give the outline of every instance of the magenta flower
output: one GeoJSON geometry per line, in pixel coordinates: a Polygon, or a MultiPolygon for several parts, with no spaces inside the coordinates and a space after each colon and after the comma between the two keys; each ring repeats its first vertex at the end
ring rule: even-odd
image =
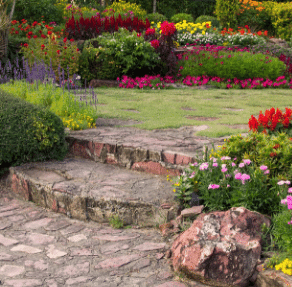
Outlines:
{"type": "Polygon", "coordinates": [[[236,166],[236,164],[232,162],[231,166],[232,164],[232,167],[234,167],[236,166]]]}
{"type": "Polygon", "coordinates": [[[261,165],[260,168],[263,172],[264,171],[268,169],[268,167],[264,165],[261,165]]]}
{"type": "Polygon", "coordinates": [[[236,173],[235,175],[235,179],[241,180],[241,173],[236,173]]]}
{"type": "Polygon", "coordinates": [[[222,162],[224,160],[228,160],[232,159],[228,156],[225,156],[221,157],[222,162]]]}
{"type": "Polygon", "coordinates": [[[265,175],[270,173],[269,169],[268,171],[267,169],[264,173],[265,175]]]}
{"type": "Polygon", "coordinates": [[[220,185],[212,184],[210,184],[208,188],[209,189],[216,189],[220,188],[220,185]]]}
{"type": "Polygon", "coordinates": [[[292,188],[291,186],[288,190],[288,193],[292,193],[292,188]]]}
{"type": "Polygon", "coordinates": [[[225,167],[224,167],[220,170],[224,173],[227,172],[228,169],[225,167]]]}
{"type": "Polygon", "coordinates": [[[243,181],[251,179],[249,178],[251,177],[247,174],[242,174],[241,177],[242,182],[243,181]]]}
{"type": "Polygon", "coordinates": [[[214,167],[218,167],[218,163],[214,162],[212,166],[214,167]]]}
{"type": "Polygon", "coordinates": [[[242,168],[246,165],[244,163],[240,163],[239,166],[241,168],[242,168]]]}

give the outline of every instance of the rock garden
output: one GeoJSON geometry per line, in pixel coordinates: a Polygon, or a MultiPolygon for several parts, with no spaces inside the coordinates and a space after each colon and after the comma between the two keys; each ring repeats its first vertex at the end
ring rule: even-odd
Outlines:
{"type": "MultiPolygon", "coordinates": [[[[291,108],[292,70],[292,2],[282,1],[223,0],[201,1],[139,1],[90,1],[44,0],[34,6],[23,0],[0,1],[0,18],[3,24],[0,28],[0,129],[0,176],[6,176],[10,170],[28,200],[32,199],[15,174],[19,166],[31,162],[62,161],[69,152],[99,162],[120,165],[132,169],[147,171],[149,162],[160,170],[156,174],[166,177],[177,206],[176,213],[168,217],[168,222],[157,224],[162,234],[172,245],[168,253],[169,261],[176,273],[209,286],[292,286],[292,112],[291,108]],[[122,126],[126,124],[136,126],[122,129],[129,137],[122,150],[117,143],[123,136],[107,128],[94,135],[98,127],[122,126]],[[129,130],[140,129],[150,130],[143,148],[135,146],[136,140],[129,130]],[[196,156],[191,136],[187,136],[182,129],[191,127],[198,143],[208,143],[208,147],[201,148],[196,156]],[[165,145],[158,153],[151,153],[146,144],[158,147],[161,138],[165,145]],[[166,129],[172,129],[159,139],[151,136],[166,129]],[[174,129],[184,135],[184,139],[176,138],[174,129]],[[127,144],[135,147],[135,151],[127,151],[127,144]],[[171,146],[173,153],[166,152],[171,146]]],[[[62,212],[60,206],[52,199],[55,211],[62,212]]],[[[137,131],[137,141],[142,137],[137,131]]]]}

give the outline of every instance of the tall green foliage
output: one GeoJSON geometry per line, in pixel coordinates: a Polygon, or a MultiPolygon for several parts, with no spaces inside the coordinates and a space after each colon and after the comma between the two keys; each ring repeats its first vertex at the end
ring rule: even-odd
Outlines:
{"type": "Polygon", "coordinates": [[[236,27],[237,22],[236,15],[240,8],[239,1],[237,0],[216,0],[215,13],[215,14],[219,20],[223,28],[224,27],[228,28],[232,28],[236,27]]]}

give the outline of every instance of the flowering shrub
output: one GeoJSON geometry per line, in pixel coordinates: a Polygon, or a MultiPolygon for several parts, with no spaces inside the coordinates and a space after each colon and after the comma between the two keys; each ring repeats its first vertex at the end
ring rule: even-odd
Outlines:
{"type": "Polygon", "coordinates": [[[91,117],[86,115],[86,114],[77,113],[73,113],[69,115],[66,111],[64,115],[65,116],[62,120],[65,127],[67,127],[71,130],[81,130],[89,128],[95,128],[96,126],[94,118],[91,117]]]}
{"type": "Polygon", "coordinates": [[[284,261],[277,265],[275,267],[276,270],[280,270],[284,273],[291,276],[292,274],[292,260],[289,260],[287,257],[284,261]]]}
{"type": "Polygon", "coordinates": [[[163,84],[168,83],[173,83],[176,81],[170,76],[161,77],[160,75],[154,76],[150,76],[146,75],[143,77],[137,77],[134,79],[127,76],[123,76],[121,80],[121,82],[119,77],[117,80],[120,81],[119,85],[120,88],[130,88],[149,89],[159,89],[157,90],[167,87],[163,84]]]}
{"type": "Polygon", "coordinates": [[[95,17],[88,18],[84,19],[82,16],[79,20],[75,20],[73,17],[66,22],[66,32],[68,33],[68,37],[77,40],[85,40],[89,39],[94,38],[103,33],[106,32],[114,33],[116,31],[120,28],[125,28],[130,31],[136,30],[138,33],[142,32],[150,27],[150,23],[147,18],[145,22],[144,22],[136,17],[133,18],[129,17],[123,20],[121,16],[116,17],[112,16],[110,17],[100,18],[100,14],[95,17]]]}
{"type": "Polygon", "coordinates": [[[49,25],[44,21],[39,22],[35,21],[31,24],[28,24],[28,20],[22,19],[20,24],[20,22],[16,20],[11,21],[10,35],[16,36],[19,37],[27,37],[28,39],[35,38],[33,39],[40,38],[46,38],[48,34],[55,33],[57,37],[57,38],[61,38],[62,34],[63,36],[63,30],[60,34],[54,31],[54,27],[49,25]]]}
{"type": "Polygon", "coordinates": [[[277,77],[282,76],[286,68],[285,64],[277,58],[271,57],[261,54],[252,54],[248,52],[214,51],[201,50],[193,50],[184,57],[184,60],[179,61],[179,65],[182,67],[180,72],[183,77],[190,76],[199,76],[204,75],[229,79],[237,78],[242,80],[252,78],[265,78],[275,80],[277,77]],[[239,61],[241,65],[238,65],[239,61]]]}
{"type": "Polygon", "coordinates": [[[292,120],[292,110],[289,108],[285,108],[285,113],[284,113],[277,108],[277,111],[273,108],[269,109],[271,110],[266,110],[264,114],[263,114],[261,110],[257,119],[252,115],[248,122],[250,130],[258,132],[263,132],[273,134],[271,133],[281,132],[285,132],[291,136],[292,136],[292,132],[291,125],[290,121],[292,120]]]}
{"type": "Polygon", "coordinates": [[[118,17],[118,16],[120,13],[122,17],[126,17],[129,15],[123,15],[129,13],[130,10],[133,14],[133,16],[134,16],[140,19],[145,19],[146,14],[147,14],[146,10],[142,9],[141,6],[134,3],[130,3],[125,1],[118,1],[120,2],[115,2],[111,5],[107,7],[106,8],[102,13],[103,16],[113,16],[118,17]]]}
{"type": "Polygon", "coordinates": [[[175,26],[178,32],[178,34],[183,34],[188,32],[192,34],[196,33],[200,33],[204,35],[205,35],[206,31],[211,28],[211,21],[207,22],[198,23],[186,22],[185,20],[181,22],[175,24],[175,26]]]}
{"type": "Polygon", "coordinates": [[[220,158],[212,157],[207,160],[202,160],[190,165],[178,179],[175,184],[175,195],[183,206],[188,207],[190,202],[192,193],[196,193],[203,202],[204,206],[211,210],[227,210],[233,207],[242,206],[248,209],[270,215],[280,211],[280,199],[268,183],[269,169],[263,165],[259,167],[255,166],[253,162],[248,159],[244,159],[238,164],[228,156],[224,156],[220,158]]]}
{"type": "Polygon", "coordinates": [[[46,65],[51,66],[55,74],[57,82],[59,80],[61,71],[60,68],[66,71],[66,72],[71,79],[75,73],[76,75],[78,71],[78,62],[80,54],[79,50],[76,44],[73,39],[69,39],[65,38],[61,42],[57,42],[56,35],[48,31],[48,37],[43,38],[31,39],[21,47],[21,52],[28,61],[29,65],[32,66],[35,62],[39,62],[43,61],[46,65]]]}
{"type": "Polygon", "coordinates": [[[280,133],[273,135],[262,133],[250,133],[247,137],[243,137],[240,135],[232,136],[226,141],[224,145],[218,148],[214,156],[223,156],[236,157],[239,161],[248,156],[257,166],[264,165],[268,166],[272,177],[275,177],[280,175],[289,178],[292,174],[291,166],[292,148],[292,142],[290,136],[285,133],[280,133]]]}
{"type": "Polygon", "coordinates": [[[158,33],[156,29],[147,29],[144,35],[144,39],[147,41],[152,42],[152,46],[153,44],[161,60],[164,65],[164,71],[161,73],[168,75],[172,75],[172,76],[176,75],[177,69],[177,59],[173,52],[175,47],[175,42],[177,39],[177,32],[174,24],[164,21],[162,24],[158,23],[157,27],[161,28],[158,33]]]}

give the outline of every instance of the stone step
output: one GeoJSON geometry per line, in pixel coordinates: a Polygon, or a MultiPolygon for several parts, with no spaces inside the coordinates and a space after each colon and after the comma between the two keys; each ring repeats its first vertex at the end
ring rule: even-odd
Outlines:
{"type": "Polygon", "coordinates": [[[18,195],[21,199],[32,201],[43,207],[52,209],[53,211],[63,213],[70,217],[83,220],[92,220],[100,223],[108,222],[112,215],[118,215],[125,225],[138,225],[142,227],[153,226],[157,226],[176,217],[178,208],[177,202],[174,199],[171,183],[167,181],[165,176],[153,175],[125,169],[120,167],[92,161],[87,159],[73,158],[69,157],[62,161],[53,161],[30,163],[15,167],[10,167],[10,180],[13,192],[18,195]]]}
{"type": "Polygon", "coordinates": [[[193,163],[198,159],[202,158],[206,147],[211,151],[213,143],[215,147],[224,143],[224,137],[215,139],[195,135],[196,132],[208,126],[198,126],[184,127],[177,129],[171,129],[147,131],[131,127],[109,127],[98,127],[95,129],[90,129],[79,131],[70,131],[66,139],[69,144],[70,154],[99,162],[118,165],[133,170],[137,170],[159,175],[170,175],[172,176],[179,175],[188,164],[193,163]]]}

